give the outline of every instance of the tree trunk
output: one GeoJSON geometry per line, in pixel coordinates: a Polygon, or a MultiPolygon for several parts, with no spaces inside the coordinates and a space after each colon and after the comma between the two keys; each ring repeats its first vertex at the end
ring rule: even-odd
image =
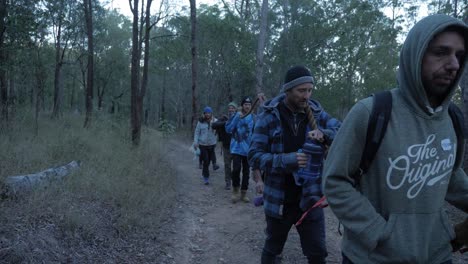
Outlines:
{"type": "Polygon", "coordinates": [[[7,121],[8,119],[8,93],[7,76],[5,68],[6,67],[5,63],[7,59],[5,58],[7,57],[4,50],[0,46],[0,90],[1,116],[0,121],[7,121]]]}
{"type": "Polygon", "coordinates": [[[139,96],[139,72],[140,64],[139,66],[140,58],[141,54],[139,48],[139,29],[138,25],[139,19],[138,12],[139,0],[133,0],[133,6],[132,11],[133,15],[132,32],[132,47],[131,70],[131,137],[133,145],[139,145],[140,139],[140,135],[141,121],[138,112],[139,106],[138,102],[139,96]]]}
{"type": "Polygon", "coordinates": [[[93,11],[92,6],[92,0],[84,0],[84,7],[86,26],[88,41],[88,58],[87,73],[86,96],[86,115],[84,125],[85,128],[89,128],[91,124],[91,121],[93,109],[93,90],[94,68],[94,57],[93,34],[93,22],[92,15],[93,11]]]}
{"type": "Polygon", "coordinates": [[[192,110],[191,127],[191,131],[194,132],[195,123],[197,119],[198,114],[197,103],[196,91],[197,85],[197,54],[196,31],[197,22],[196,13],[196,0],[190,0],[190,9],[191,31],[191,43],[192,65],[192,110]]]}
{"type": "Polygon", "coordinates": [[[52,118],[58,118],[61,110],[62,91],[61,82],[61,70],[62,66],[61,45],[61,34],[62,22],[63,21],[59,20],[57,37],[55,47],[55,62],[54,85],[54,103],[53,107],[52,118]]]}
{"type": "Polygon", "coordinates": [[[5,177],[5,183],[6,190],[1,190],[2,194],[8,196],[14,196],[22,194],[32,190],[33,188],[41,185],[47,187],[51,182],[56,181],[62,179],[66,176],[80,168],[80,161],[73,161],[69,163],[62,166],[57,167],[48,169],[37,173],[25,175],[9,176],[5,177]]]}
{"type": "Polygon", "coordinates": [[[9,113],[9,117],[10,119],[14,118],[16,109],[15,109],[17,98],[15,86],[14,70],[10,70],[8,76],[9,84],[8,103],[9,113]]]}
{"type": "Polygon", "coordinates": [[[166,118],[165,100],[166,96],[166,79],[167,71],[164,72],[163,81],[162,89],[161,100],[160,117],[158,121],[163,120],[167,119],[166,118]]]}
{"type": "Polygon", "coordinates": [[[0,0],[0,122],[8,120],[8,107],[7,103],[8,97],[6,71],[5,69],[6,65],[6,54],[4,46],[5,34],[6,29],[5,20],[7,16],[7,0],[0,0]]]}
{"type": "Polygon", "coordinates": [[[263,0],[262,5],[261,12],[260,31],[258,41],[257,51],[256,58],[256,89],[257,95],[263,91],[263,65],[265,42],[266,42],[268,14],[268,0],[263,0]]]}
{"type": "Polygon", "coordinates": [[[147,0],[146,4],[145,21],[145,25],[144,30],[145,28],[144,41],[144,55],[143,62],[144,60],[141,88],[139,95],[139,99],[138,101],[139,105],[138,109],[140,118],[140,128],[141,126],[141,120],[144,114],[143,107],[144,98],[146,94],[147,87],[148,81],[149,61],[150,47],[150,33],[152,25],[150,19],[151,15],[150,11],[152,0],[147,0]]]}

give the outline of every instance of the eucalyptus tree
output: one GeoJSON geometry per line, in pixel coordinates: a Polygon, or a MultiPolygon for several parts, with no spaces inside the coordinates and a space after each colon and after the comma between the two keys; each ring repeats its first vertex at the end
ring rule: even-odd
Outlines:
{"type": "Polygon", "coordinates": [[[157,63],[152,64],[152,71],[154,78],[151,79],[153,89],[153,93],[148,97],[147,108],[149,123],[169,122],[172,119],[177,126],[182,126],[190,122],[193,112],[190,106],[192,101],[191,80],[191,65],[192,61],[190,45],[190,18],[187,16],[177,16],[170,19],[162,26],[155,29],[153,37],[156,44],[152,46],[151,59],[157,63]]]}
{"type": "Polygon", "coordinates": [[[86,113],[84,125],[85,129],[89,127],[91,122],[93,107],[93,96],[94,62],[94,48],[93,39],[94,41],[93,32],[94,34],[93,27],[93,0],[83,0],[84,13],[85,17],[86,30],[87,40],[87,48],[88,46],[87,55],[88,53],[87,60],[87,72],[86,95],[86,113]]]}
{"type": "Polygon", "coordinates": [[[62,68],[65,62],[65,56],[69,48],[75,44],[71,42],[76,41],[79,28],[78,25],[81,20],[80,13],[77,2],[72,0],[42,0],[42,3],[48,11],[47,14],[50,24],[55,48],[55,61],[54,84],[54,90],[52,118],[58,118],[61,112],[63,95],[62,74],[62,68]]]}
{"type": "Polygon", "coordinates": [[[95,45],[95,77],[97,97],[97,106],[98,110],[103,110],[106,99],[109,104],[110,102],[109,111],[114,113],[123,102],[121,100],[124,95],[129,95],[129,84],[128,79],[130,79],[128,68],[130,50],[131,28],[131,22],[128,18],[114,10],[103,10],[98,7],[95,23],[95,34],[96,38],[95,45]]]}
{"type": "Polygon", "coordinates": [[[139,145],[141,136],[141,128],[143,116],[143,101],[146,93],[148,81],[149,62],[150,54],[150,37],[151,29],[166,17],[168,10],[168,1],[160,1],[159,11],[155,17],[151,17],[151,11],[152,0],[141,0],[141,6],[139,0],[128,1],[133,15],[132,30],[132,42],[131,65],[131,137],[134,145],[139,145]],[[140,66],[142,55],[143,53],[143,67],[140,66]]]}
{"type": "Polygon", "coordinates": [[[31,36],[36,30],[37,25],[34,17],[36,2],[32,0],[20,0],[16,1],[6,0],[0,0],[0,122],[8,119],[8,113],[15,101],[15,77],[17,73],[17,69],[20,67],[16,59],[19,52],[23,50],[27,50],[30,46],[31,42],[31,36]]]}
{"type": "Polygon", "coordinates": [[[257,94],[263,92],[263,69],[264,59],[263,61],[264,55],[265,43],[267,39],[267,33],[268,11],[268,0],[263,0],[261,9],[260,18],[260,29],[258,37],[258,42],[256,56],[256,90],[257,94]]]}
{"type": "Polygon", "coordinates": [[[197,17],[196,12],[197,14],[196,0],[189,0],[190,4],[190,16],[191,28],[190,41],[191,45],[192,65],[192,94],[192,111],[191,126],[191,130],[193,133],[196,120],[198,113],[196,92],[197,90],[197,77],[198,71],[197,66],[198,68],[197,55],[197,17]]]}

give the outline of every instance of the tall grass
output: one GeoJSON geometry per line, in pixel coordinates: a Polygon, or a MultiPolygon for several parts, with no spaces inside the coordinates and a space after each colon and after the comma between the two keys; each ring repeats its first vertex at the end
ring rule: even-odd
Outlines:
{"type": "Polygon", "coordinates": [[[83,129],[83,117],[78,115],[66,115],[58,120],[52,120],[46,115],[39,120],[39,134],[35,133],[33,115],[27,112],[17,114],[14,121],[10,123],[8,128],[0,132],[0,182],[7,176],[34,173],[49,168],[65,164],[73,160],[81,160],[81,169],[66,177],[64,181],[55,183],[45,188],[39,188],[32,193],[9,203],[21,203],[21,212],[17,212],[23,220],[44,219],[58,225],[65,232],[78,233],[83,237],[92,239],[107,228],[118,234],[124,234],[136,228],[150,230],[156,227],[160,219],[159,210],[171,200],[173,184],[169,176],[171,168],[164,159],[165,147],[160,133],[150,129],[143,129],[141,146],[134,147],[129,140],[129,125],[112,119],[106,115],[95,116],[90,129],[83,129]]]}

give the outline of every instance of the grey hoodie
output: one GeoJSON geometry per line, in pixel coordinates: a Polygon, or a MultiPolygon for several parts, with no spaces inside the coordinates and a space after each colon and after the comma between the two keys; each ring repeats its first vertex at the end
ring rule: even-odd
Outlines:
{"type": "MultiPolygon", "coordinates": [[[[391,116],[385,136],[367,173],[362,178],[358,189],[353,187],[354,181],[352,175],[357,172],[365,142],[368,118],[372,108],[372,98],[367,98],[358,102],[351,110],[345,119],[330,149],[324,168],[323,189],[332,210],[344,226],[342,249],[344,254],[355,263],[404,263],[439,264],[451,258],[451,249],[450,242],[454,237],[454,231],[443,208],[445,200],[468,213],[468,178],[460,167],[454,167],[457,143],[456,135],[447,108],[459,80],[459,74],[448,95],[443,101],[439,111],[429,111],[429,102],[421,80],[421,65],[425,50],[433,37],[448,26],[456,25],[464,29],[468,37],[468,27],[462,22],[446,15],[432,15],[418,22],[409,33],[401,51],[398,78],[399,87],[392,90],[393,104],[391,116]]],[[[468,45],[465,41],[465,51],[468,45]]],[[[466,57],[462,66],[466,64],[466,57]]]]}

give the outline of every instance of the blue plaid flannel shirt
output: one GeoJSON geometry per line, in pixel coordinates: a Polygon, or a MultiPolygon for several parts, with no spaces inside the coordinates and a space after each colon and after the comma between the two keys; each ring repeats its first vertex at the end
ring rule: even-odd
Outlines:
{"type": "MultiPolygon", "coordinates": [[[[285,179],[285,174],[291,174],[298,169],[296,157],[296,153],[284,153],[283,131],[278,108],[278,104],[286,97],[284,93],[266,102],[263,106],[263,112],[257,117],[257,121],[255,125],[248,154],[250,166],[259,168],[265,172],[264,187],[264,208],[266,215],[277,218],[282,218],[283,210],[285,179]]],[[[309,100],[309,104],[312,110],[318,126],[325,136],[326,144],[331,144],[341,124],[341,122],[326,113],[317,101],[309,100]]],[[[310,185],[309,185],[304,188],[318,188],[310,185]]],[[[303,189],[303,192],[313,191],[303,189]]],[[[323,158],[320,162],[322,166],[323,158]]]]}

